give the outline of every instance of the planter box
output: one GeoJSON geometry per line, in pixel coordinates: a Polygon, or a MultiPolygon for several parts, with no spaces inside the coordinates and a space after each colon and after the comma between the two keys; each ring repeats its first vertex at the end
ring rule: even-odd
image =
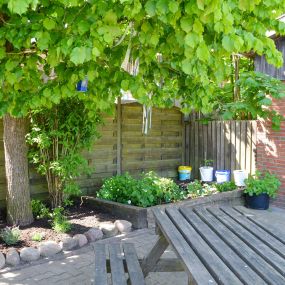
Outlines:
{"type": "Polygon", "coordinates": [[[124,204],[102,199],[89,197],[87,201],[89,203],[88,204],[92,205],[95,209],[112,214],[116,216],[121,219],[127,220],[131,222],[134,228],[139,229],[148,227],[147,216],[147,209],[145,208],[124,204]]]}
{"type": "Polygon", "coordinates": [[[90,197],[88,199],[88,203],[97,209],[112,214],[116,215],[118,218],[127,220],[132,223],[134,228],[139,229],[149,227],[154,227],[155,224],[152,209],[157,208],[163,209],[169,206],[185,206],[193,208],[199,206],[214,205],[233,206],[244,205],[244,201],[243,190],[236,190],[228,192],[224,192],[211,195],[194,199],[185,200],[174,203],[159,205],[146,208],[123,204],[106,200],[90,197]]]}

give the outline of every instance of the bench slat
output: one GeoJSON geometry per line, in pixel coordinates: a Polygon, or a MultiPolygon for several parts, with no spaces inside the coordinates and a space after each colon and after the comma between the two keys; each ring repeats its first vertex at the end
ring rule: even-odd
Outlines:
{"type": "Polygon", "coordinates": [[[272,285],[281,284],[285,284],[285,280],[283,276],[278,272],[251,248],[237,237],[235,234],[224,225],[215,217],[209,213],[209,212],[202,208],[197,208],[193,211],[222,239],[226,243],[261,276],[267,283],[272,285]]]}
{"type": "Polygon", "coordinates": [[[124,263],[123,265],[124,258],[123,254],[121,250],[120,245],[119,243],[115,243],[113,244],[109,244],[110,262],[112,280],[112,284],[115,285],[127,285],[127,282],[125,276],[124,263]]]}
{"type": "Polygon", "coordinates": [[[256,252],[261,256],[270,264],[284,276],[285,276],[285,259],[283,258],[269,247],[240,225],[238,224],[228,216],[219,209],[217,208],[209,208],[209,211],[231,230],[246,244],[252,248],[256,252]]]}
{"type": "Polygon", "coordinates": [[[169,217],[179,230],[189,245],[200,259],[209,271],[215,278],[219,284],[230,284],[234,285],[236,284],[240,285],[243,284],[235,274],[225,264],[220,258],[195,230],[187,221],[177,209],[169,207],[171,208],[166,208],[166,212],[169,217]]]}
{"type": "Polygon", "coordinates": [[[94,245],[95,257],[95,284],[98,285],[108,285],[107,281],[107,277],[106,258],[106,252],[105,245],[103,244],[96,244],[94,245]]]}
{"type": "Polygon", "coordinates": [[[254,235],[261,240],[268,246],[270,247],[284,258],[285,258],[285,245],[273,236],[263,229],[248,219],[243,215],[229,207],[221,207],[220,209],[245,228],[254,235]]]}
{"type": "Polygon", "coordinates": [[[156,222],[159,227],[170,244],[172,244],[177,254],[180,258],[183,264],[185,269],[189,275],[190,280],[188,281],[197,284],[213,284],[211,285],[217,284],[214,279],[200,260],[196,255],[189,245],[163,210],[159,209],[153,209],[153,212],[156,219],[156,222]]]}
{"type": "Polygon", "coordinates": [[[250,266],[227,245],[205,222],[195,214],[191,208],[181,207],[180,211],[186,219],[212,248],[220,257],[224,263],[228,265],[231,269],[240,279],[244,284],[248,284],[263,285],[267,284],[250,266]]]}
{"type": "Polygon", "coordinates": [[[124,243],[123,246],[124,253],[130,280],[132,285],[145,285],[144,277],[140,266],[134,245],[129,243],[124,243]]]}

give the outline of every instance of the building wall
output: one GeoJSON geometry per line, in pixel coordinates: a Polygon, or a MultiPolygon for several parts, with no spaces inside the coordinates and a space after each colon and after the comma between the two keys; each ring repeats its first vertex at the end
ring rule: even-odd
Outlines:
{"type": "MultiPolygon", "coordinates": [[[[258,121],[257,128],[257,143],[256,166],[258,170],[268,170],[272,173],[276,174],[281,181],[282,185],[280,189],[279,193],[276,199],[273,199],[273,204],[279,207],[285,208],[285,122],[281,122],[281,129],[278,131],[272,131],[270,120],[267,121],[258,121]]],[[[285,116],[285,98],[281,100],[273,101],[273,108],[281,114],[285,116]]]]}

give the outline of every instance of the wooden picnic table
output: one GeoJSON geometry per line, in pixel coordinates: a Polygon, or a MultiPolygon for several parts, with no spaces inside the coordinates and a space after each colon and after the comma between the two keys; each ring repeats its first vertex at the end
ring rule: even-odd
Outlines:
{"type": "Polygon", "coordinates": [[[160,209],[154,209],[154,214],[159,237],[157,242],[142,262],[143,271],[145,276],[153,269],[166,248],[170,245],[176,253],[188,275],[188,284],[223,284],[227,285],[244,284],[254,285],[261,284],[268,284],[277,285],[285,284],[285,230],[277,227],[271,227],[269,223],[264,226],[260,220],[255,220],[254,215],[247,215],[245,207],[202,207],[194,209],[185,207],[180,208],[170,207],[164,210],[160,209]]]}

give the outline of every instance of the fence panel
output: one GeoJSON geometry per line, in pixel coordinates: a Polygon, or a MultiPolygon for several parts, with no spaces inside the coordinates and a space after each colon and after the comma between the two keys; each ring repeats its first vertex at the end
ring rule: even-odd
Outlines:
{"type": "Polygon", "coordinates": [[[185,150],[185,154],[189,156],[185,158],[186,163],[188,160],[193,169],[192,171],[194,178],[199,178],[199,168],[205,159],[211,159],[215,162],[213,164],[215,169],[230,169],[232,171],[236,169],[243,169],[250,173],[255,173],[255,161],[256,157],[255,153],[256,147],[256,121],[213,121],[206,124],[195,121],[191,121],[190,124],[187,124],[185,133],[190,137],[184,139],[189,142],[184,144],[189,146],[189,150],[185,150]]]}

